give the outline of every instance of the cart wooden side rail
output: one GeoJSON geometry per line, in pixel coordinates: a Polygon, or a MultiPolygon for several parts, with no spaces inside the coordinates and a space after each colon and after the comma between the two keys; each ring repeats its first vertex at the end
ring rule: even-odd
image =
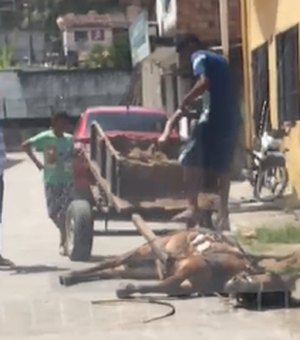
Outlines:
{"type": "MultiPolygon", "coordinates": [[[[186,209],[187,205],[184,189],[183,170],[179,163],[174,158],[168,166],[158,163],[152,166],[144,165],[141,163],[133,163],[120,151],[113,144],[117,145],[116,140],[108,138],[104,131],[98,123],[93,123],[91,129],[91,143],[90,156],[87,155],[87,160],[96,182],[105,193],[109,207],[114,209],[118,213],[127,211],[130,215],[133,213],[143,213],[152,211],[175,214],[186,209]]],[[[211,194],[203,194],[199,196],[199,204],[205,210],[214,210],[213,205],[218,205],[218,196],[211,194]]],[[[180,143],[175,144],[170,146],[172,157],[177,154],[180,143]]],[[[121,140],[121,144],[126,142],[126,138],[121,140]]],[[[151,140],[147,141],[151,146],[151,140]]],[[[137,141],[138,146],[141,141],[137,141]]]]}
{"type": "Polygon", "coordinates": [[[141,168],[128,166],[127,159],[116,149],[99,124],[93,123],[91,129],[91,141],[90,156],[86,155],[89,166],[97,184],[101,187],[107,197],[110,207],[119,213],[127,210],[130,214],[138,211],[153,210],[167,211],[174,214],[186,208],[186,200],[184,196],[182,170],[179,164],[174,163],[170,171],[164,167],[165,176],[158,178],[154,175],[158,173],[159,165],[150,170],[146,166],[141,168]],[[159,186],[163,186],[165,181],[177,175],[174,179],[174,189],[172,193],[173,186],[169,185],[168,190],[163,191],[159,186]],[[143,171],[146,178],[145,182],[142,182],[143,171]],[[135,198],[133,192],[139,191],[135,198]],[[141,178],[137,185],[137,177],[141,178]],[[161,190],[154,190],[153,186],[157,186],[155,187],[161,190]],[[152,192],[148,195],[149,187],[152,192]],[[132,168],[133,174],[129,177],[132,168]]]}

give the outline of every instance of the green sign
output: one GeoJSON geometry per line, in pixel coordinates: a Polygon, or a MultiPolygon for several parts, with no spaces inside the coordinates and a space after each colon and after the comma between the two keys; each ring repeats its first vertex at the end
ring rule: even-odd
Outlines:
{"type": "Polygon", "coordinates": [[[149,56],[151,52],[150,47],[149,39],[148,24],[148,17],[147,12],[142,12],[137,18],[135,22],[130,26],[129,31],[129,36],[131,48],[131,53],[132,61],[133,65],[135,65],[143,60],[149,56]]]}

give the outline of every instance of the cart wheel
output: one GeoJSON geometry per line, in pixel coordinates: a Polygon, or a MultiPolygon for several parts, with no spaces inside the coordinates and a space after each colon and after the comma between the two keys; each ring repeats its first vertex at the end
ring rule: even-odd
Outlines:
{"type": "Polygon", "coordinates": [[[66,220],[67,244],[67,250],[68,256],[71,261],[88,261],[91,255],[93,240],[93,218],[92,209],[90,203],[86,200],[74,200],[69,206],[67,212],[66,220]]]}

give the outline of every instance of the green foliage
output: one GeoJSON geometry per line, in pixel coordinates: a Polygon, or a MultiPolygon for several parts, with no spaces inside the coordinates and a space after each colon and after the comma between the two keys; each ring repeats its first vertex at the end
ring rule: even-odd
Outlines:
{"type": "Polygon", "coordinates": [[[254,233],[251,238],[245,237],[242,232],[238,236],[242,243],[249,245],[258,244],[300,244],[300,229],[299,225],[292,224],[288,224],[280,227],[274,226],[273,228],[269,226],[263,226],[255,228],[254,233]]]}
{"type": "Polygon", "coordinates": [[[13,49],[12,47],[8,45],[5,45],[0,48],[0,69],[7,69],[12,67],[13,65],[13,49]]]}
{"type": "Polygon", "coordinates": [[[88,55],[84,63],[84,66],[91,68],[108,67],[112,67],[114,66],[114,62],[109,50],[105,49],[101,44],[96,44],[98,45],[94,45],[92,49],[88,55]]]}
{"type": "Polygon", "coordinates": [[[124,33],[115,37],[113,46],[111,47],[109,52],[112,57],[114,62],[114,66],[122,68],[127,68],[131,67],[131,54],[129,41],[128,34],[124,33]]]}
{"type": "Polygon", "coordinates": [[[88,56],[85,61],[84,66],[91,68],[97,68],[101,67],[108,68],[106,67],[131,68],[131,59],[129,42],[127,34],[122,34],[117,36],[114,40],[114,44],[110,47],[106,49],[103,45],[100,44],[94,45],[88,56]]]}

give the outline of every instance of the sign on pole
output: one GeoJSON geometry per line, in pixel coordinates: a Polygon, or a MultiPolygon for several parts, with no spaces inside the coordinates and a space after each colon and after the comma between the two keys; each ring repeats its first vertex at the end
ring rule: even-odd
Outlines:
{"type": "Polygon", "coordinates": [[[132,64],[134,66],[149,56],[151,52],[150,47],[148,27],[148,17],[147,12],[142,12],[132,24],[129,29],[129,35],[131,50],[132,64]]]}

